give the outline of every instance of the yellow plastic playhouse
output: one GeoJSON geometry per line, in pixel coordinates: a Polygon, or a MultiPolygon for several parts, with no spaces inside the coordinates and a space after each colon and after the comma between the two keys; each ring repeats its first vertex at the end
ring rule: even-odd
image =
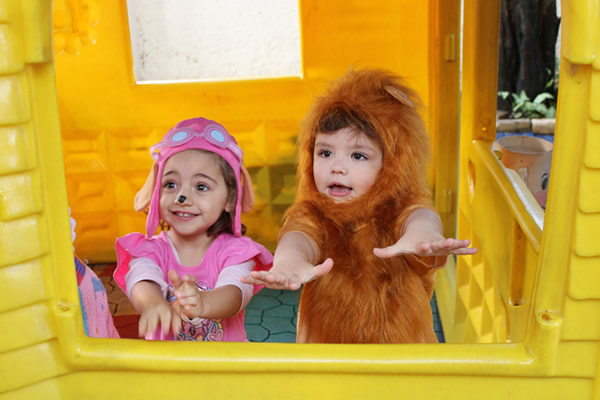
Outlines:
{"type": "Polygon", "coordinates": [[[543,212],[516,173],[503,167],[494,154],[498,31],[500,0],[465,0],[462,28],[460,0],[299,1],[302,60],[301,75],[286,78],[150,84],[135,82],[126,1],[115,0],[0,0],[0,399],[243,398],[267,398],[553,399],[600,399],[600,0],[562,0],[562,48],[557,119],[547,208],[543,212]],[[352,65],[387,68],[407,77],[423,98],[434,155],[428,177],[448,235],[471,239],[479,249],[478,255],[461,257],[438,274],[436,290],[446,344],[376,345],[302,345],[279,343],[193,343],[89,338],[84,333],[72,257],[68,205],[78,223],[77,253],[92,263],[114,261],[113,243],[116,236],[143,229],[144,217],[132,211],[132,200],[150,165],[147,151],[176,121],[200,114],[222,122],[239,140],[256,187],[258,207],[243,220],[254,238],[273,248],[281,215],[294,198],[294,140],[299,122],[315,95],[352,65]]]}

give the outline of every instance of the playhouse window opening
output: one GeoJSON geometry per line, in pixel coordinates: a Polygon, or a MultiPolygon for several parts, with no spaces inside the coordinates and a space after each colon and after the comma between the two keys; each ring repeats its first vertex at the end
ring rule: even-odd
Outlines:
{"type": "Polygon", "coordinates": [[[301,76],[300,24],[298,2],[294,0],[283,0],[274,2],[270,0],[257,0],[250,2],[242,0],[217,1],[205,0],[161,0],[150,2],[143,0],[127,0],[135,77],[138,83],[163,82],[167,81],[226,80],[292,76],[301,76]]]}
{"type": "MultiPolygon", "coordinates": [[[[185,52],[191,49],[191,53],[209,54],[205,51],[212,51],[217,53],[218,57],[207,57],[208,66],[213,66],[215,60],[219,59],[219,47],[215,50],[205,49],[199,50],[188,43],[196,40],[190,40],[189,34],[184,31],[189,37],[183,36],[179,31],[173,34],[168,30],[162,32],[163,38],[158,34],[148,32],[149,26],[140,29],[140,23],[147,22],[150,27],[155,20],[148,17],[148,21],[144,21],[143,16],[150,11],[145,9],[148,4],[141,0],[128,0],[132,47],[134,55],[134,65],[137,82],[144,82],[188,80],[237,79],[250,77],[300,75],[300,49],[298,40],[298,62],[295,66],[296,70],[286,73],[282,71],[280,75],[268,73],[263,70],[256,73],[252,72],[241,72],[232,65],[225,63],[215,72],[211,70],[202,70],[200,63],[197,58],[191,58],[190,54],[185,52]],[[189,46],[179,52],[178,47],[172,44],[170,37],[183,38],[179,44],[189,46]],[[132,15],[135,10],[142,12],[139,16],[132,15]],[[169,59],[170,55],[174,55],[173,59],[169,59]],[[177,71],[178,66],[183,68],[177,71]]],[[[193,8],[196,4],[208,4],[203,0],[198,0],[192,4],[191,0],[181,0],[177,1],[159,0],[159,4],[163,7],[164,15],[159,16],[164,20],[156,25],[178,25],[171,23],[178,18],[169,14],[168,10],[179,9],[186,10],[185,4],[193,8]]]]}
{"type": "Polygon", "coordinates": [[[543,4],[530,5],[527,9],[516,7],[516,3],[510,2],[501,9],[498,54],[498,86],[496,114],[496,144],[499,150],[495,152],[503,165],[517,172],[542,209],[545,209],[550,175],[550,167],[553,148],[560,64],[560,1],[556,1],[556,8],[543,4]],[[522,26],[529,26],[534,21],[541,29],[523,31],[522,26]],[[528,57],[523,56],[523,47],[527,47],[528,57]]]}

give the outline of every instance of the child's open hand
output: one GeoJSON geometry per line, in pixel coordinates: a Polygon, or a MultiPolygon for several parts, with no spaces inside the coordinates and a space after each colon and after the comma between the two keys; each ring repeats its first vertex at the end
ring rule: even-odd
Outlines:
{"type": "Polygon", "coordinates": [[[170,303],[159,297],[155,302],[149,302],[144,308],[141,314],[138,325],[138,337],[155,338],[159,326],[161,327],[163,335],[167,336],[170,328],[175,336],[178,334],[181,323],[179,312],[176,311],[170,303]]]}
{"type": "Polygon", "coordinates": [[[432,240],[416,240],[404,234],[394,245],[383,248],[374,248],[373,251],[376,256],[382,258],[387,258],[403,254],[414,254],[418,256],[446,256],[451,254],[462,255],[475,254],[478,249],[467,247],[471,244],[469,240],[461,240],[450,238],[444,238],[432,240]]]}
{"type": "Polygon", "coordinates": [[[173,270],[168,271],[168,276],[173,286],[175,297],[176,295],[177,302],[187,316],[191,318],[202,316],[203,306],[201,291],[197,288],[195,275],[184,275],[181,277],[173,270]]]}
{"type": "Polygon", "coordinates": [[[470,240],[461,240],[450,238],[445,238],[442,234],[442,226],[438,215],[429,209],[425,208],[419,208],[412,212],[407,218],[403,228],[404,232],[396,243],[390,246],[383,248],[374,248],[373,252],[377,257],[384,258],[388,258],[403,254],[413,254],[422,257],[445,257],[451,254],[461,255],[476,254],[477,248],[469,248],[470,240]]]}
{"type": "Polygon", "coordinates": [[[304,284],[326,274],[330,271],[334,264],[332,259],[328,258],[322,263],[315,266],[307,263],[292,270],[289,268],[283,271],[283,268],[277,268],[275,265],[270,271],[252,271],[249,276],[240,278],[241,282],[249,284],[262,285],[274,289],[298,290],[304,284]]]}

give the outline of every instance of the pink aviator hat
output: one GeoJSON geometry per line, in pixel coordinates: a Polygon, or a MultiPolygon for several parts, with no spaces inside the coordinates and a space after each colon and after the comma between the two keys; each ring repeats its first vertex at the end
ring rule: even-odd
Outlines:
{"type": "Polygon", "coordinates": [[[237,184],[237,195],[232,230],[235,236],[241,236],[241,212],[250,212],[254,203],[254,195],[252,183],[249,175],[243,164],[243,154],[234,137],[230,135],[224,127],[216,122],[199,117],[182,121],[169,131],[160,142],[151,147],[150,151],[155,162],[145,183],[140,191],[136,194],[134,206],[137,211],[141,211],[150,206],[146,225],[146,234],[149,238],[156,233],[160,220],[159,209],[160,183],[166,161],[173,155],[182,151],[190,149],[200,149],[215,153],[225,159],[234,171],[237,184]]]}

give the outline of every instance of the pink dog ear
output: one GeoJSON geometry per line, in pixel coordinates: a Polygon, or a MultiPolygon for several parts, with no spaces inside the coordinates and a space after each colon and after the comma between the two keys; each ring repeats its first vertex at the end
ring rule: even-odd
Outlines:
{"type": "Polygon", "coordinates": [[[242,186],[241,211],[244,213],[250,212],[254,205],[254,191],[252,182],[249,174],[246,168],[241,164],[242,180],[242,186]]]}
{"type": "Polygon", "coordinates": [[[158,163],[154,162],[149,174],[143,186],[137,193],[134,200],[134,209],[137,211],[142,211],[146,209],[150,204],[152,198],[152,194],[155,186],[158,170],[158,163]]]}
{"type": "Polygon", "coordinates": [[[413,103],[404,92],[394,87],[389,85],[385,85],[384,88],[388,93],[389,94],[401,103],[405,105],[410,107],[414,107],[413,103]]]}

